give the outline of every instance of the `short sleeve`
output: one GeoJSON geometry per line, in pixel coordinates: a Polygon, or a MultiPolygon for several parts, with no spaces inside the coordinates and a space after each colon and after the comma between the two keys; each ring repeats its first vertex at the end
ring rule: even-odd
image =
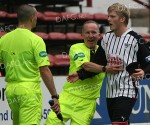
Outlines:
{"type": "Polygon", "coordinates": [[[1,46],[2,38],[0,38],[0,63],[3,63],[2,55],[2,51],[1,46]]]}
{"type": "Polygon", "coordinates": [[[70,50],[69,54],[71,59],[70,60],[74,62],[76,67],[77,68],[81,67],[82,64],[86,62],[89,62],[89,58],[87,56],[86,52],[84,51],[80,48],[73,46],[70,48],[70,50]]]}
{"type": "Polygon", "coordinates": [[[48,60],[48,55],[46,51],[46,47],[44,41],[42,39],[38,39],[40,40],[36,43],[34,51],[35,60],[36,60],[38,67],[44,66],[48,65],[46,66],[50,65],[49,58],[48,60]]]}

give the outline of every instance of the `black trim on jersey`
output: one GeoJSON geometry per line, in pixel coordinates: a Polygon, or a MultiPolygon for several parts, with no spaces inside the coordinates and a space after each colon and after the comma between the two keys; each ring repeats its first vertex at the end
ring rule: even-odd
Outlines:
{"type": "Polygon", "coordinates": [[[150,73],[150,62],[147,62],[145,58],[149,56],[150,56],[150,53],[149,48],[147,43],[146,45],[146,42],[142,36],[133,31],[130,31],[128,34],[132,35],[135,39],[136,38],[138,45],[137,59],[138,63],[139,61],[140,67],[141,68],[144,70],[145,74],[150,73]]]}
{"type": "MultiPolygon", "coordinates": [[[[105,52],[101,45],[100,44],[94,56],[94,58],[92,58],[91,62],[93,62],[100,65],[106,66],[107,64],[107,62],[105,52]]],[[[79,76],[80,79],[83,80],[87,78],[93,77],[94,76],[100,73],[89,72],[83,69],[83,68],[78,71],[77,72],[79,76]]]]}
{"type": "Polygon", "coordinates": [[[114,32],[112,30],[105,33],[105,34],[114,32]]]}

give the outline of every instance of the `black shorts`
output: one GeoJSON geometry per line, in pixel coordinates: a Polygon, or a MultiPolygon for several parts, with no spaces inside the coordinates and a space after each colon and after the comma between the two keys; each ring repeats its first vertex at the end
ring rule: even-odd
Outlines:
{"type": "Polygon", "coordinates": [[[106,99],[107,103],[107,106],[108,112],[111,122],[124,122],[129,121],[129,117],[132,111],[132,109],[136,101],[137,100],[133,98],[123,97],[118,97],[114,98],[108,98],[106,99]]]}

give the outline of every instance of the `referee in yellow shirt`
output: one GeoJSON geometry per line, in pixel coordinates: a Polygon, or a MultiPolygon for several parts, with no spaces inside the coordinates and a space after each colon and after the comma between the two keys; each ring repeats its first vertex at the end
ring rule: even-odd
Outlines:
{"type": "Polygon", "coordinates": [[[53,78],[51,72],[48,67],[50,65],[46,50],[45,44],[43,40],[38,36],[31,32],[31,29],[35,27],[36,26],[37,18],[37,12],[35,8],[29,5],[23,5],[19,7],[18,12],[18,19],[19,23],[18,28],[10,32],[3,36],[0,40],[0,63],[4,63],[5,65],[6,74],[5,81],[7,82],[6,89],[6,96],[13,115],[13,125],[40,125],[41,116],[42,108],[42,99],[40,83],[41,81],[40,76],[40,74],[42,78],[51,95],[54,97],[54,106],[52,107],[55,111],[59,112],[60,111],[60,107],[57,98],[57,93],[53,82],[53,78]]]}
{"type": "MultiPolygon", "coordinates": [[[[91,121],[93,118],[95,112],[96,106],[96,99],[100,97],[100,90],[102,86],[103,79],[105,75],[106,74],[102,73],[97,75],[92,78],[89,78],[83,81],[79,80],[72,84],[68,82],[67,81],[63,87],[63,91],[60,94],[59,102],[60,102],[61,109],[61,113],[65,122],[67,122],[70,118],[71,122],[71,125],[90,125],[91,121]]],[[[92,51],[96,51],[98,47],[97,43],[100,37],[99,28],[98,24],[94,21],[88,21],[84,23],[82,30],[82,35],[84,39],[84,43],[78,43],[71,46],[69,54],[70,56],[70,63],[69,74],[73,74],[72,73],[77,71],[82,68],[83,64],[90,61],[90,52],[92,51]]],[[[58,120],[56,115],[52,110],[49,115],[45,124],[48,125],[62,125],[65,123],[62,123],[59,119],[58,120]]]]}

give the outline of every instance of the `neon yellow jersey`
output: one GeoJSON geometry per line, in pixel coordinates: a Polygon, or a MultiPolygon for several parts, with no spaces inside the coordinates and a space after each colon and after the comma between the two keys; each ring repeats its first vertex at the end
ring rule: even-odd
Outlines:
{"type": "MultiPolygon", "coordinates": [[[[102,86],[103,78],[104,80],[105,73],[101,73],[93,77],[85,79],[86,80],[78,80],[74,83],[72,83],[66,82],[63,88],[63,89],[69,93],[73,94],[80,97],[87,98],[91,98],[91,99],[100,97],[100,90],[102,86]]],[[[70,61],[69,74],[71,74],[77,71],[82,68],[83,67],[81,67],[84,62],[89,62],[90,60],[90,49],[86,47],[84,43],[79,43],[71,46],[69,54],[70,56],[70,61]]],[[[97,47],[98,49],[98,46],[97,47]]]]}
{"type": "Polygon", "coordinates": [[[4,63],[5,65],[6,74],[5,81],[8,82],[40,82],[40,76],[39,67],[43,66],[50,65],[48,57],[46,51],[46,49],[44,41],[40,37],[30,31],[30,30],[19,28],[16,29],[10,32],[3,36],[0,40],[0,63],[4,63]]]}

